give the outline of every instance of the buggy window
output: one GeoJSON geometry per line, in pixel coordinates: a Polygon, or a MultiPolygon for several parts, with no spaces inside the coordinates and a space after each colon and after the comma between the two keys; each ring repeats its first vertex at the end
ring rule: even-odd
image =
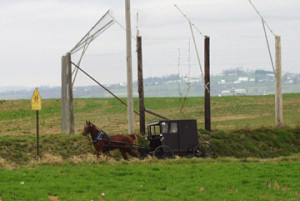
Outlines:
{"type": "Polygon", "coordinates": [[[169,131],[169,124],[165,122],[162,122],[161,125],[162,133],[168,133],[169,131]]]}
{"type": "Polygon", "coordinates": [[[149,132],[151,136],[156,135],[160,135],[160,126],[158,125],[154,125],[156,126],[150,126],[149,129],[150,129],[149,132]]]}
{"type": "Polygon", "coordinates": [[[170,133],[177,133],[178,131],[177,127],[177,123],[176,122],[172,122],[170,126],[170,133]]]}

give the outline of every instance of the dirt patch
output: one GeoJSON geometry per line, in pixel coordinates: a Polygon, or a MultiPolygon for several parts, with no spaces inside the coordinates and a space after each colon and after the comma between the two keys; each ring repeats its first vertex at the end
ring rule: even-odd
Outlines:
{"type": "MultiPolygon", "coordinates": [[[[47,153],[46,154],[42,156],[39,162],[39,163],[44,164],[61,164],[63,162],[63,158],[60,156],[55,156],[51,154],[47,153]]],[[[34,163],[37,161],[32,162],[34,163]]]]}
{"type": "MultiPolygon", "coordinates": [[[[2,167],[6,169],[11,170],[15,168],[17,166],[13,163],[6,163],[8,162],[4,159],[0,157],[0,167],[2,167]]],[[[1,201],[1,197],[0,200],[1,201]]]]}
{"type": "Polygon", "coordinates": [[[212,120],[213,121],[217,122],[224,121],[236,120],[247,119],[254,119],[260,117],[258,116],[242,115],[239,115],[235,116],[231,116],[217,117],[213,117],[212,120]]]}
{"type": "Polygon", "coordinates": [[[52,201],[59,201],[59,198],[56,196],[49,195],[48,198],[52,201]]]}
{"type": "Polygon", "coordinates": [[[81,100],[75,100],[74,103],[75,106],[79,108],[82,108],[86,106],[86,105],[85,101],[81,100]]]}

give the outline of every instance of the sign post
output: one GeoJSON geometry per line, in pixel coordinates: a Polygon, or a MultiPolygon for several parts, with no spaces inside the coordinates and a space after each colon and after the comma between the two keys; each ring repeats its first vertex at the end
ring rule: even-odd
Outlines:
{"type": "Polygon", "coordinates": [[[39,150],[39,110],[41,110],[41,97],[37,88],[35,88],[35,90],[32,96],[31,100],[31,104],[32,110],[35,110],[36,112],[36,124],[37,140],[37,159],[38,161],[40,157],[39,150]]]}

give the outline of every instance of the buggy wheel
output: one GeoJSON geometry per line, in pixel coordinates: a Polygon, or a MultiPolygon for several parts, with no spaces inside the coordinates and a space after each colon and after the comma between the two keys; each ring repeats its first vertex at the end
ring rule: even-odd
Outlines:
{"type": "Polygon", "coordinates": [[[204,143],[206,142],[202,143],[201,143],[194,148],[194,156],[199,157],[203,157],[203,158],[207,157],[216,158],[216,156],[215,149],[208,143],[204,143]]]}
{"type": "Polygon", "coordinates": [[[158,147],[154,150],[154,156],[159,159],[174,159],[174,154],[170,147],[163,145],[162,145],[158,147]]]}

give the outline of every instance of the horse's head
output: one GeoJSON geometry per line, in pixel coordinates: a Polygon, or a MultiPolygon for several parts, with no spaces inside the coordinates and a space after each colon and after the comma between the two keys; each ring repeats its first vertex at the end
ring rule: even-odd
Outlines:
{"type": "Polygon", "coordinates": [[[83,130],[82,135],[85,136],[86,136],[92,132],[93,125],[90,121],[86,121],[86,123],[83,130]]]}

